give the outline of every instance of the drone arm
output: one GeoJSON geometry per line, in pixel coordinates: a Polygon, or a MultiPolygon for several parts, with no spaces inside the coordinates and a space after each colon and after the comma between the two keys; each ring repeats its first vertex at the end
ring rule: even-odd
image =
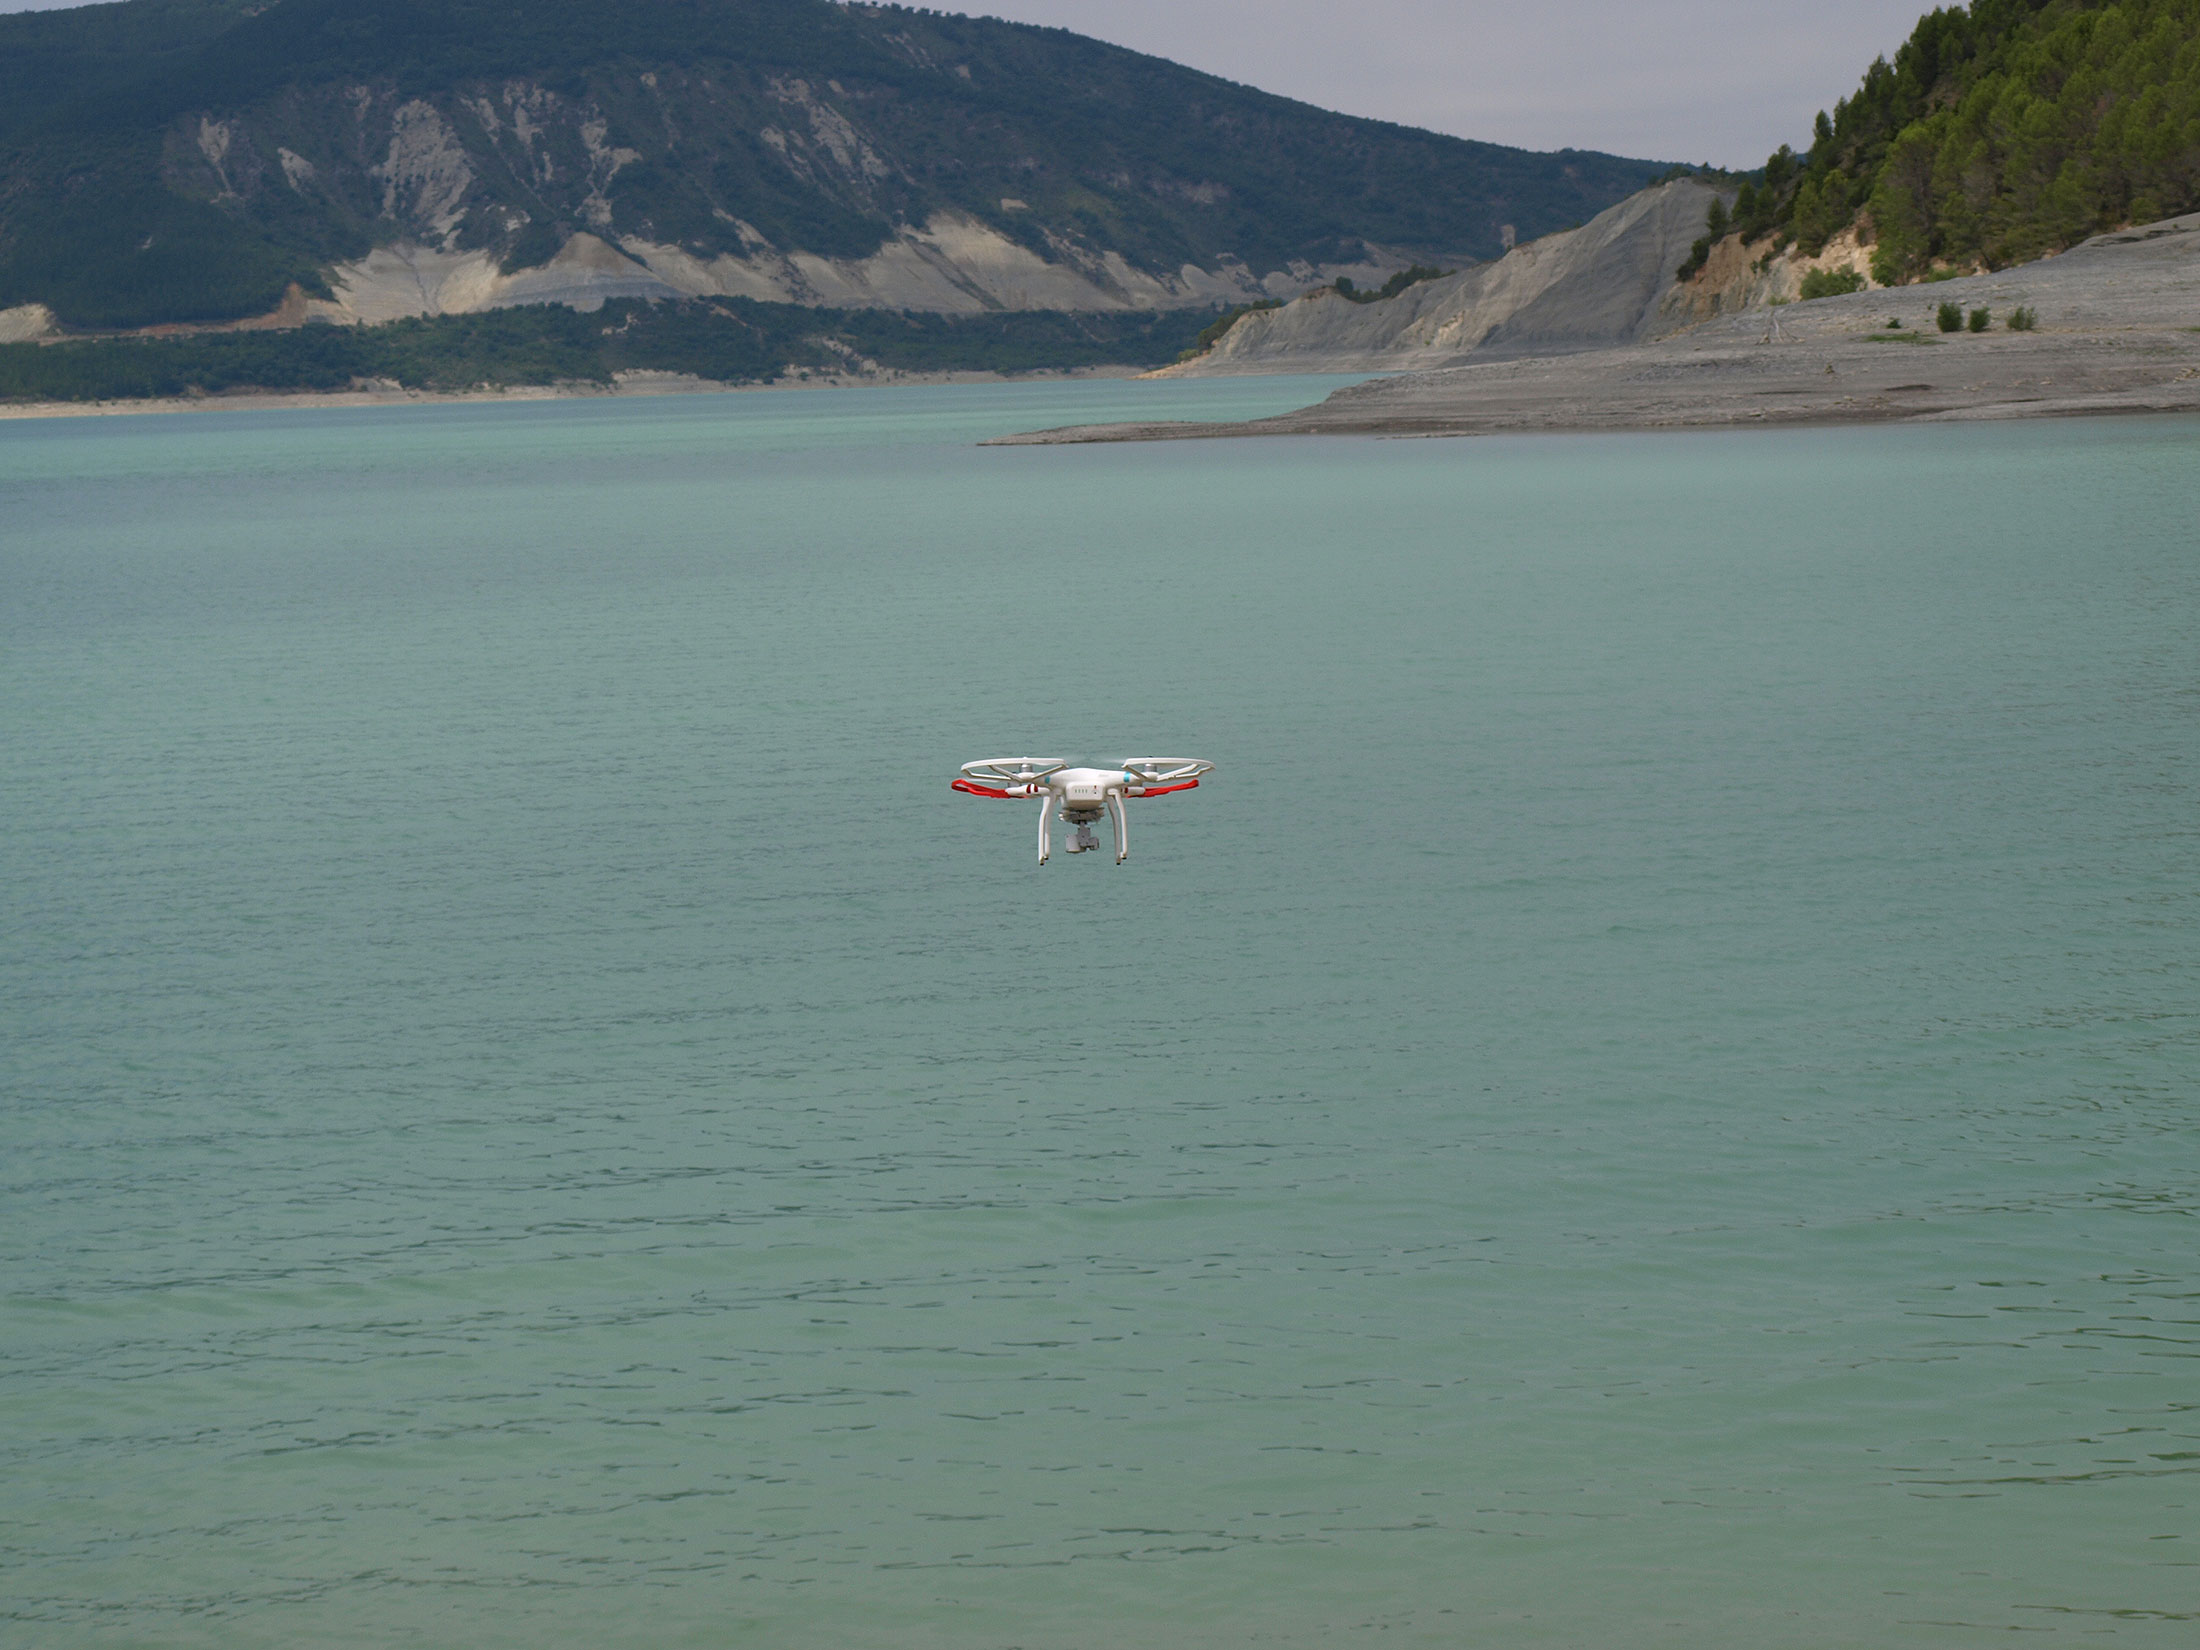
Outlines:
{"type": "Polygon", "coordinates": [[[1126,794],[1136,796],[1149,797],[1198,788],[1200,783],[1196,778],[1175,785],[1155,786],[1144,786],[1128,790],[1126,794]]]}
{"type": "Polygon", "coordinates": [[[1128,779],[1133,783],[1151,787],[1175,788],[1181,782],[1195,780],[1214,770],[1214,763],[1199,759],[1165,758],[1127,758],[1122,764],[1128,779]]]}
{"type": "Polygon", "coordinates": [[[1066,764],[1060,760],[1051,758],[1001,758],[975,761],[962,764],[960,770],[962,777],[980,784],[1009,787],[1012,794],[1018,794],[1013,787],[1041,782],[1066,764]]]}

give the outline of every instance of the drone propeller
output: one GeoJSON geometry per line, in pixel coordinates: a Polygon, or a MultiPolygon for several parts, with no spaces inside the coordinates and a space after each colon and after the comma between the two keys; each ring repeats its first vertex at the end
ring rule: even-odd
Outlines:
{"type": "Polygon", "coordinates": [[[1125,772],[1134,775],[1145,785],[1166,785],[1197,778],[1214,770],[1214,764],[1203,760],[1178,758],[1161,759],[1149,758],[1129,758],[1119,764],[1125,772]]]}
{"type": "Polygon", "coordinates": [[[1048,758],[1002,758],[975,761],[962,764],[960,771],[967,778],[981,782],[1006,786],[1034,784],[1065,767],[1065,760],[1048,758]]]}

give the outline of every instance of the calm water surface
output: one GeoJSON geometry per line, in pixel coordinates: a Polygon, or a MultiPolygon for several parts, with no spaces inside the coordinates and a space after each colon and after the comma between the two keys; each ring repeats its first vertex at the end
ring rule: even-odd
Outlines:
{"type": "Polygon", "coordinates": [[[2183,1648],[2200,1636],[2200,423],[2139,421],[1666,437],[980,449],[985,434],[1099,417],[1276,411],[1328,386],[1256,379],[0,424],[0,1642],[33,1646],[1190,1650],[1371,1645],[1819,1650],[2028,1642],[2183,1648]],[[1137,805],[1134,853],[1031,864],[1029,812],[948,792],[957,761],[1015,752],[1098,759],[1187,752],[1222,764],[1202,791],[1137,805]]]}

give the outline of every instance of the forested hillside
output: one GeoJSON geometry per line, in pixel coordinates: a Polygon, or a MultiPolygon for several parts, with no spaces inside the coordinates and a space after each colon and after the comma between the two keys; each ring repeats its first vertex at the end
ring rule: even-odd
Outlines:
{"type": "Polygon", "coordinates": [[[1915,280],[1938,267],[2003,266],[2044,255],[2123,222],[2151,220],[2200,206],[2200,0],[1979,0],[1926,15],[1892,61],[1875,61],[1855,94],[1819,119],[1806,153],[1783,145],[1736,203],[1732,226],[1750,240],[1774,234],[1812,254],[1864,213],[1874,242],[1873,274],[1883,285],[1915,280]]]}
{"type": "MultiPolygon", "coordinates": [[[[1100,292],[1086,307],[1207,306],[1330,266],[1495,255],[1506,226],[1524,239],[1587,219],[1656,176],[1659,165],[1582,152],[1536,154],[1332,114],[1070,33],[920,10],[802,0],[129,0],[123,4],[0,18],[0,308],[41,302],[80,328],[230,319],[273,309],[290,282],[326,295],[335,266],[401,242],[478,258],[484,276],[544,266],[577,234],[625,251],[686,292],[851,303],[831,282],[805,289],[802,260],[861,260],[892,246],[906,260],[953,260],[907,234],[944,221],[982,237],[998,265],[1015,252],[1100,292]]],[[[970,299],[983,307],[1056,308],[1043,294],[1023,302],[996,283],[970,299]]]]}

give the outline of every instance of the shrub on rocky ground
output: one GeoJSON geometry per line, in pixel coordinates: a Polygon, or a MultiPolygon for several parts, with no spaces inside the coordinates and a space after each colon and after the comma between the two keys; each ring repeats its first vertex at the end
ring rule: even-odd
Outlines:
{"type": "Polygon", "coordinates": [[[1800,298],[1807,301],[1825,297],[1852,293],[1862,290],[1865,284],[1863,274],[1853,269],[1813,270],[1805,274],[1801,282],[1800,298]]]}

